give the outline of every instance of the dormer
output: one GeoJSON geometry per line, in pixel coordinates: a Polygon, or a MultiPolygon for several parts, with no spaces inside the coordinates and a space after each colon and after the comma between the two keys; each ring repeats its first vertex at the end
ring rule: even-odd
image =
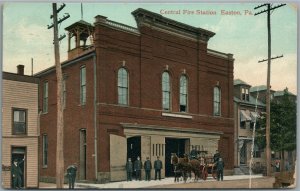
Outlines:
{"type": "Polygon", "coordinates": [[[238,98],[242,101],[250,102],[249,101],[250,97],[250,93],[249,92],[251,91],[249,91],[251,87],[252,86],[243,81],[239,79],[235,79],[237,80],[234,80],[234,96],[238,98]]]}
{"type": "Polygon", "coordinates": [[[94,43],[93,41],[94,31],[94,26],[93,26],[89,23],[83,20],[81,20],[65,28],[68,32],[68,59],[72,59],[84,53],[92,48],[94,43]]]}

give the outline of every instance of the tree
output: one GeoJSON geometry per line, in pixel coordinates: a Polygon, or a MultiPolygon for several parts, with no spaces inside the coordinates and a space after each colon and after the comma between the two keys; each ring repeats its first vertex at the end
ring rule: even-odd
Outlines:
{"type": "MultiPolygon", "coordinates": [[[[280,152],[281,158],[281,168],[285,167],[284,166],[284,151],[292,151],[296,149],[296,105],[295,100],[291,99],[286,88],[284,91],[284,95],[279,98],[274,99],[271,101],[270,120],[271,121],[270,126],[270,144],[272,151],[280,152]]],[[[265,135],[266,120],[263,116],[259,121],[261,128],[257,130],[256,138],[256,142],[259,148],[265,148],[266,144],[265,135]]]]}

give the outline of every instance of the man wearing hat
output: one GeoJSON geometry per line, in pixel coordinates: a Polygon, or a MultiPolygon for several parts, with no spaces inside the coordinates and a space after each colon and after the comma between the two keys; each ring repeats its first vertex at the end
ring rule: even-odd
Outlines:
{"type": "Polygon", "coordinates": [[[134,163],[134,170],[136,174],[136,180],[141,180],[141,175],[142,163],[139,156],[138,156],[136,161],[134,163]]]}
{"type": "Polygon", "coordinates": [[[131,159],[132,158],[128,158],[128,160],[126,164],[127,177],[127,181],[132,181],[132,177],[133,165],[131,159]]]}
{"type": "Polygon", "coordinates": [[[68,178],[69,182],[69,189],[74,189],[76,175],[77,169],[77,165],[75,162],[75,164],[68,166],[67,171],[68,178]]]}
{"type": "Polygon", "coordinates": [[[23,173],[21,167],[20,169],[20,165],[23,161],[24,163],[25,158],[25,156],[22,161],[20,161],[19,163],[17,159],[14,159],[11,169],[12,176],[13,180],[13,188],[21,188],[22,182],[22,177],[23,173]]]}
{"type": "Polygon", "coordinates": [[[214,163],[216,164],[219,160],[220,156],[221,157],[219,152],[217,149],[216,152],[213,157],[214,163]]]}
{"type": "Polygon", "coordinates": [[[159,178],[159,180],[161,180],[161,176],[162,162],[159,158],[159,156],[157,156],[157,161],[156,159],[154,163],[155,175],[155,180],[157,180],[157,174],[159,178]]]}
{"type": "Polygon", "coordinates": [[[146,181],[150,181],[151,180],[151,176],[150,172],[151,174],[152,165],[150,159],[149,161],[149,157],[145,158],[147,159],[144,163],[145,175],[145,179],[146,181]]]}

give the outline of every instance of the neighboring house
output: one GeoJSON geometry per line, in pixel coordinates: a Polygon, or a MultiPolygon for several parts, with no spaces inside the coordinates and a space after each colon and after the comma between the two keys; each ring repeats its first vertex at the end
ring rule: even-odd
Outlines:
{"type": "Polygon", "coordinates": [[[18,65],[18,74],[3,72],[2,101],[2,180],[2,184],[4,188],[11,188],[12,184],[11,166],[14,159],[16,159],[20,162],[25,158],[24,163],[21,163],[20,166],[23,172],[22,181],[22,186],[26,188],[38,188],[38,138],[39,134],[38,125],[38,79],[34,77],[24,75],[24,65],[18,65]]]}
{"type": "MultiPolygon", "coordinates": [[[[187,25],[164,17],[158,14],[142,9],[138,9],[132,12],[136,20],[138,29],[109,20],[103,16],[96,16],[96,21],[93,25],[81,20],[66,28],[69,33],[69,59],[61,64],[64,77],[64,146],[65,168],[72,163],[78,163],[78,180],[104,182],[126,180],[125,164],[128,157],[135,161],[139,155],[143,163],[149,156],[152,164],[158,155],[163,163],[162,177],[173,176],[173,170],[171,160],[171,152],[181,156],[185,153],[189,153],[193,145],[198,150],[206,150],[211,157],[218,148],[225,162],[225,174],[233,173],[233,152],[234,134],[233,103],[233,59],[232,54],[224,54],[207,48],[209,39],[214,36],[213,32],[187,25]]],[[[55,181],[56,137],[56,80],[55,67],[51,67],[35,75],[40,78],[40,104],[42,112],[41,116],[40,163],[40,176],[42,181],[55,181]]]]}
{"type": "MultiPolygon", "coordinates": [[[[260,128],[259,123],[259,117],[261,113],[265,111],[265,104],[251,95],[249,90],[252,86],[237,78],[234,82],[234,92],[235,130],[235,153],[234,162],[236,173],[239,173],[239,170],[248,175],[249,171],[249,167],[251,156],[251,148],[253,143],[252,140],[254,124],[256,129],[260,128]]],[[[252,164],[257,166],[261,166],[265,165],[265,155],[264,151],[259,149],[257,145],[254,145],[253,160],[252,164]]]]}

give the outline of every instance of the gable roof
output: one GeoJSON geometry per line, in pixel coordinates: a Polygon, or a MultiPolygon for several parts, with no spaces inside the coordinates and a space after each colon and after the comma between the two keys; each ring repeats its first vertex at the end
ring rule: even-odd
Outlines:
{"type": "Polygon", "coordinates": [[[244,81],[240,79],[235,79],[234,81],[234,85],[246,85],[251,87],[251,85],[250,85],[244,81]]]}

